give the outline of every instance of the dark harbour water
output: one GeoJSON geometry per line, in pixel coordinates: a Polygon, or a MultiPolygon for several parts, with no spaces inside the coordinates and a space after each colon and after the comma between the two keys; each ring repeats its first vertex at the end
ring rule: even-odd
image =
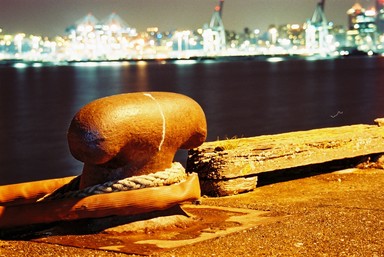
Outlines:
{"type": "MultiPolygon", "coordinates": [[[[68,150],[66,134],[71,119],[81,106],[97,98],[120,93],[143,91],[169,91],[181,93],[191,97],[201,104],[207,116],[209,141],[230,137],[245,137],[325,127],[364,123],[372,124],[375,118],[384,116],[384,58],[376,57],[369,57],[316,61],[290,60],[273,63],[265,61],[204,62],[184,64],[170,63],[145,63],[73,64],[65,66],[50,66],[17,68],[4,66],[0,68],[0,184],[5,184],[80,174],[82,164],[73,158],[68,150]]],[[[185,159],[185,151],[178,158],[185,159]]]]}

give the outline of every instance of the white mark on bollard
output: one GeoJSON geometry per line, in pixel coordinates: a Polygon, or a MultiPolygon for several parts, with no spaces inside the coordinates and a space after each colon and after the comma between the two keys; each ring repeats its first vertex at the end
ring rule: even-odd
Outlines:
{"type": "Polygon", "coordinates": [[[158,101],[149,93],[144,93],[144,95],[152,99],[157,105],[161,115],[162,119],[162,138],[158,148],[159,152],[160,151],[165,139],[166,131],[166,123],[165,116],[161,107],[158,101]]]}

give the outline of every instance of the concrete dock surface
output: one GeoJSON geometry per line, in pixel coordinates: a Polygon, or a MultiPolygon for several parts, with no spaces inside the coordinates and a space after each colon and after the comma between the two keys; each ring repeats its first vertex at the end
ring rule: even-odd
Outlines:
{"type": "MultiPolygon", "coordinates": [[[[313,172],[298,176],[294,174],[278,181],[272,181],[259,186],[254,191],[238,195],[218,198],[208,197],[202,197],[201,206],[230,208],[232,210],[247,210],[258,215],[260,221],[250,219],[249,223],[245,222],[241,228],[232,230],[225,226],[211,229],[212,237],[191,243],[170,245],[148,255],[161,257],[170,256],[384,256],[384,169],[368,168],[362,169],[352,168],[333,172],[317,173],[313,172]]],[[[0,240],[0,256],[139,256],[129,253],[128,247],[123,251],[118,248],[101,249],[93,246],[85,241],[81,245],[84,235],[71,236],[78,244],[57,241],[53,243],[48,241],[30,240],[0,240]]],[[[92,239],[92,234],[87,236],[92,239]]]]}

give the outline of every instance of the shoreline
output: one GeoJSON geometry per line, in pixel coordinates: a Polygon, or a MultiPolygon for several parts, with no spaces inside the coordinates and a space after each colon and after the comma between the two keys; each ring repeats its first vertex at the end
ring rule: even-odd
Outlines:
{"type": "Polygon", "coordinates": [[[305,60],[309,61],[328,60],[342,59],[356,57],[381,57],[381,55],[373,54],[375,55],[369,55],[364,52],[359,51],[346,55],[332,56],[312,55],[290,54],[269,54],[247,55],[239,55],[195,56],[179,58],[133,58],[111,59],[95,59],[73,60],[54,61],[50,60],[35,60],[13,59],[0,59],[0,66],[22,66],[22,65],[39,67],[40,66],[62,66],[74,64],[88,63],[92,63],[96,64],[101,63],[105,64],[112,63],[122,63],[137,64],[141,62],[156,63],[180,63],[197,62],[195,63],[211,61],[216,62],[254,61],[261,61],[276,62],[292,60],[305,60]]]}

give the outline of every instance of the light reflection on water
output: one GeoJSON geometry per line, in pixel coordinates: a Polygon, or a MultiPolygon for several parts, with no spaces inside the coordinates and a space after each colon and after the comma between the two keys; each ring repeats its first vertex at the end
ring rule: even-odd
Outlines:
{"type": "Polygon", "coordinates": [[[64,66],[0,67],[0,184],[66,176],[80,173],[82,164],[72,158],[69,152],[66,139],[66,131],[73,116],[83,105],[97,98],[120,93],[147,91],[166,91],[182,93],[193,98],[201,104],[207,116],[209,141],[227,137],[242,136],[252,136],[323,127],[362,123],[372,123],[373,119],[384,115],[384,77],[383,73],[384,63],[381,58],[353,58],[346,60],[342,59],[310,62],[302,60],[272,62],[243,61],[231,62],[222,62],[154,63],[150,62],[130,63],[81,63],[64,66]]]}

